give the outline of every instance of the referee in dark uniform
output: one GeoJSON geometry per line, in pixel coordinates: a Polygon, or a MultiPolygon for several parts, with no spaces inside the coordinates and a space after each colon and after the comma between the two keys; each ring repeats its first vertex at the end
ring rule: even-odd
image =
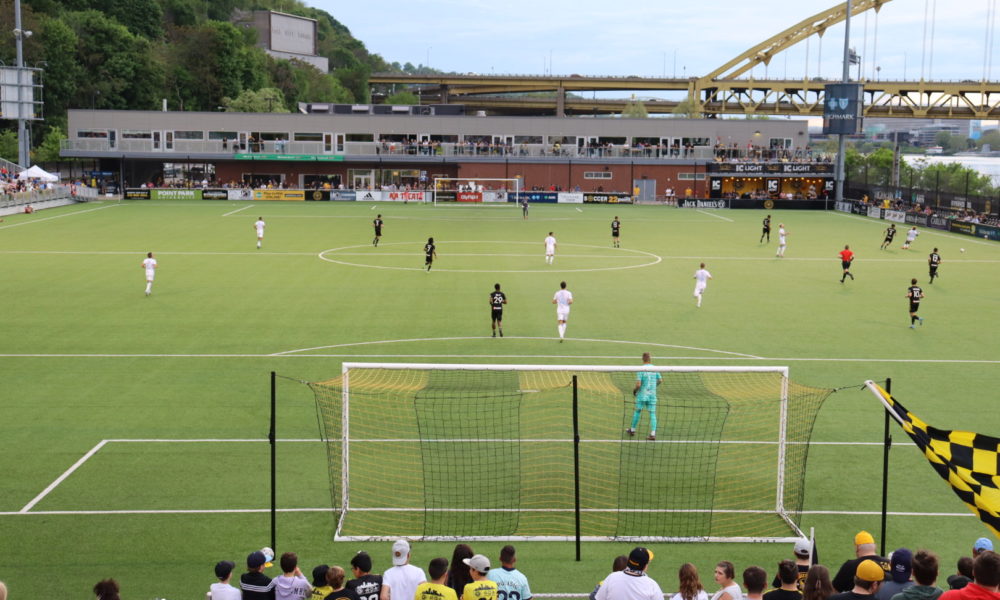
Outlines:
{"type": "Polygon", "coordinates": [[[909,313],[911,320],[910,329],[915,328],[915,325],[918,321],[922,326],[924,319],[917,315],[921,300],[924,296],[922,289],[917,284],[917,278],[911,278],[911,284],[906,295],[909,300],[909,313]]]}
{"type": "Polygon", "coordinates": [[[929,254],[928,262],[930,279],[929,283],[933,284],[934,279],[939,276],[937,272],[939,266],[941,262],[941,258],[938,252],[938,248],[935,247],[932,253],[929,254]]]}
{"type": "Polygon", "coordinates": [[[498,328],[500,337],[503,337],[502,324],[502,319],[503,307],[507,302],[506,295],[501,290],[500,284],[496,283],[494,287],[494,291],[490,293],[491,319],[492,333],[492,337],[496,337],[498,328]]]}
{"type": "Polygon", "coordinates": [[[762,222],[762,233],[760,243],[763,243],[766,236],[767,241],[770,242],[770,235],[771,225],[770,227],[771,219],[771,215],[767,215],[762,222]]]}

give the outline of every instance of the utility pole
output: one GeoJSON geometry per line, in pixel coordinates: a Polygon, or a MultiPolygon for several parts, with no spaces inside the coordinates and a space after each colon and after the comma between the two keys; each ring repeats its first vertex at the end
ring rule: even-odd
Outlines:
{"type": "MultiPolygon", "coordinates": [[[[838,148],[836,164],[836,171],[835,202],[842,202],[844,197],[845,171],[845,135],[841,132],[838,136],[838,148]]],[[[852,0],[847,0],[846,5],[845,32],[843,58],[842,83],[849,83],[850,53],[850,23],[852,8],[852,0]]]]}
{"type": "Polygon", "coordinates": [[[18,162],[24,168],[28,168],[30,160],[30,141],[28,140],[25,116],[25,106],[23,96],[24,79],[23,38],[32,34],[23,30],[21,20],[21,0],[14,0],[15,12],[15,27],[14,31],[16,43],[17,91],[18,121],[18,162]]]}

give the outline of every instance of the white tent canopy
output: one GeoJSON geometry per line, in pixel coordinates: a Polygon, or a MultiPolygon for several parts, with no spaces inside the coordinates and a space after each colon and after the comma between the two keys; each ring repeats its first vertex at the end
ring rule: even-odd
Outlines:
{"type": "Polygon", "coordinates": [[[58,177],[47,172],[38,166],[36,165],[25,170],[18,174],[17,179],[21,180],[32,179],[39,179],[43,181],[50,182],[58,181],[58,177]]]}

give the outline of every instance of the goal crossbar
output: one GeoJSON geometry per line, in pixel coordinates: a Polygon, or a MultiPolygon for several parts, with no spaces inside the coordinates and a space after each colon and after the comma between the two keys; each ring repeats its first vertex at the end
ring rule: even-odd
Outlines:
{"type": "Polygon", "coordinates": [[[339,514],[335,540],[371,540],[404,537],[429,540],[473,540],[786,541],[804,536],[796,521],[800,513],[806,453],[816,412],[829,391],[790,384],[787,366],[641,366],[396,363],[345,362],[339,379],[313,385],[330,457],[332,498],[339,514]],[[597,521],[590,527],[609,531],[539,532],[532,528],[542,518],[565,522],[574,509],[556,483],[572,476],[571,464],[559,464],[572,445],[582,449],[587,466],[583,505],[575,509],[597,521]],[[641,413],[631,391],[639,370],[658,373],[666,384],[660,394],[659,411],[668,424],[661,437],[624,437],[632,412],[641,413]],[[463,469],[495,470],[496,486],[514,496],[469,499],[448,486],[470,485],[463,469]],[[364,473],[383,469],[420,490],[376,492],[364,473]],[[571,378],[574,415],[578,376],[587,436],[566,430],[571,378]],[[739,520],[754,517],[778,519],[765,534],[740,530],[739,520]],[[686,514],[701,525],[681,524],[675,531],[643,531],[647,525],[656,530],[660,517],[682,519],[686,514]],[[804,420],[796,420],[789,440],[789,418],[798,418],[804,397],[809,401],[804,420]],[[666,501],[660,497],[688,485],[688,495],[666,501]],[[755,479],[755,492],[741,495],[738,487],[755,479]],[[450,526],[465,520],[462,532],[451,533],[450,526]],[[483,415],[458,416],[479,409],[483,415]],[[383,523],[399,522],[383,532],[383,523]],[[770,490],[760,485],[770,476],[770,490]],[[691,486],[690,479],[710,481],[691,486]],[[484,520],[486,532],[475,531],[484,520]],[[772,499],[770,508],[759,500],[772,499]]]}

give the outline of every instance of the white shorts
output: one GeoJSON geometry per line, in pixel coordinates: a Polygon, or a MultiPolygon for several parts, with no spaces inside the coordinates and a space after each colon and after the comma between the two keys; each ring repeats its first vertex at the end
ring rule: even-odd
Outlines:
{"type": "Polygon", "coordinates": [[[257,230],[257,237],[259,238],[263,238],[264,236],[264,231],[262,230],[257,230]]]}
{"type": "Polygon", "coordinates": [[[555,250],[553,249],[546,249],[545,255],[548,256],[554,256],[555,250]]]}
{"type": "Polygon", "coordinates": [[[557,310],[557,321],[567,321],[570,311],[568,308],[564,310],[557,310]]]}
{"type": "Polygon", "coordinates": [[[694,296],[697,296],[702,294],[708,285],[704,283],[696,283],[696,285],[694,291],[694,296]]]}
{"type": "Polygon", "coordinates": [[[155,270],[147,269],[146,272],[146,280],[149,281],[153,281],[155,277],[155,270]]]}

